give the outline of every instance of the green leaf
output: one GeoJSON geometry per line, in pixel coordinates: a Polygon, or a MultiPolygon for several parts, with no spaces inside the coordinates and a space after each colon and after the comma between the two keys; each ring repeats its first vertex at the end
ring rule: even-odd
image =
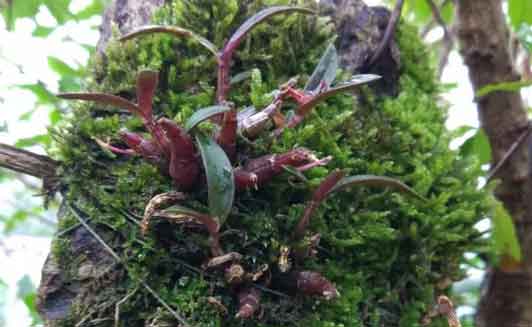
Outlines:
{"type": "Polygon", "coordinates": [[[234,199],[235,189],[233,170],[229,159],[223,150],[212,138],[197,134],[196,139],[202,158],[208,185],[208,199],[210,215],[220,221],[220,224],[222,224],[231,211],[234,199]]]}
{"type": "Polygon", "coordinates": [[[478,98],[485,96],[493,92],[499,91],[510,92],[516,92],[523,88],[527,87],[532,86],[532,81],[523,81],[505,82],[487,85],[483,87],[477,91],[476,96],[478,98]]]}
{"type": "Polygon", "coordinates": [[[189,30],[180,27],[174,26],[148,25],[135,30],[132,32],[127,34],[120,38],[121,41],[125,41],[142,35],[146,35],[157,33],[164,33],[179,37],[187,37],[191,38],[196,41],[212,53],[216,58],[218,55],[218,50],[216,46],[208,40],[197,34],[189,30]]]}
{"type": "Polygon", "coordinates": [[[31,91],[37,98],[37,102],[40,104],[53,104],[57,101],[54,95],[48,90],[46,86],[42,81],[38,81],[37,83],[33,84],[26,84],[18,85],[17,87],[21,89],[23,89],[31,91]]]}
{"type": "Polygon", "coordinates": [[[338,58],[336,49],[333,42],[331,43],[326,50],[304,88],[304,91],[309,92],[314,91],[321,87],[323,82],[328,88],[335,79],[338,67],[338,58]]]}
{"type": "Polygon", "coordinates": [[[76,69],[73,68],[57,57],[49,56],[48,59],[48,66],[55,72],[62,76],[82,76],[81,72],[76,69]]]}
{"type": "Polygon", "coordinates": [[[41,135],[36,135],[31,137],[18,139],[15,145],[16,147],[21,148],[25,148],[37,145],[40,145],[45,147],[50,145],[51,143],[51,139],[50,135],[46,134],[39,134],[41,135]]]}
{"type": "Polygon", "coordinates": [[[508,13],[510,18],[510,22],[514,29],[518,30],[522,23],[528,24],[532,24],[532,1],[528,0],[508,0],[508,13]]]}
{"type": "Polygon", "coordinates": [[[56,28],[52,27],[49,27],[38,25],[37,26],[33,31],[32,36],[36,37],[40,37],[45,38],[49,36],[56,28]]]}
{"type": "Polygon", "coordinates": [[[518,262],[520,262],[522,258],[521,251],[514,224],[510,216],[500,201],[495,201],[495,206],[492,219],[493,227],[493,236],[497,253],[500,255],[508,255],[518,262]]]}
{"type": "Polygon", "coordinates": [[[99,15],[103,12],[105,6],[104,5],[104,1],[100,0],[94,0],[91,4],[84,8],[80,11],[74,14],[74,17],[79,20],[84,20],[90,18],[94,16],[99,15]]]}
{"type": "Polygon", "coordinates": [[[38,13],[39,7],[43,2],[43,0],[13,0],[7,3],[10,3],[3,8],[2,9],[2,15],[4,16],[7,26],[7,30],[12,30],[14,27],[16,19],[20,18],[29,17],[33,17],[38,13]]]}
{"type": "Polygon", "coordinates": [[[52,15],[60,25],[65,23],[68,19],[73,18],[72,14],[69,10],[69,5],[71,0],[43,0],[44,3],[49,10],[52,15]]]}
{"type": "Polygon", "coordinates": [[[355,175],[353,176],[345,177],[338,181],[338,183],[328,192],[329,194],[350,186],[368,186],[389,187],[408,194],[413,196],[421,200],[425,201],[426,199],[420,195],[411,188],[402,182],[396,179],[384,176],[366,175],[355,175]]]}
{"type": "Polygon", "coordinates": [[[362,74],[358,75],[354,75],[350,81],[342,83],[321,93],[314,97],[309,101],[297,108],[297,114],[303,116],[304,116],[314,107],[318,104],[333,96],[337,94],[351,91],[359,87],[364,84],[369,83],[381,78],[379,75],[369,74],[362,74]]]}
{"type": "Polygon", "coordinates": [[[226,112],[232,109],[229,106],[218,105],[212,106],[200,109],[193,114],[187,121],[185,125],[186,132],[188,132],[194,128],[199,124],[204,121],[212,117],[225,112],[226,112]]]}
{"type": "Polygon", "coordinates": [[[477,133],[473,136],[464,142],[464,143],[460,148],[460,154],[463,156],[476,156],[478,159],[481,165],[489,164],[491,160],[491,147],[485,133],[482,129],[478,129],[477,133]]]}
{"type": "Polygon", "coordinates": [[[237,48],[244,37],[257,25],[264,21],[270,17],[281,14],[290,13],[294,13],[298,12],[304,14],[315,14],[315,12],[309,9],[301,7],[289,6],[273,6],[262,10],[258,12],[254,15],[246,20],[234,33],[226,44],[223,51],[225,53],[231,53],[237,48]]]}

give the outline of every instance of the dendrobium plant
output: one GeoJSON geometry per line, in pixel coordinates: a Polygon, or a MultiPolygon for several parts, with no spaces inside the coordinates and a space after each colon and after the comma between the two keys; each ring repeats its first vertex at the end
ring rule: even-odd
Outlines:
{"type": "Polygon", "coordinates": [[[278,270],[266,265],[255,271],[247,271],[241,261],[242,255],[235,252],[226,253],[220,243],[220,234],[224,221],[231,213],[234,199],[238,191],[248,190],[252,191],[263,186],[289,168],[300,173],[315,167],[326,165],[333,158],[329,157],[320,159],[309,149],[295,148],[285,153],[263,155],[241,164],[235,163],[240,154],[236,139],[241,135],[253,139],[267,133],[270,138],[281,134],[285,128],[293,128],[300,124],[316,105],[337,94],[351,91],[363,84],[376,80],[380,76],[372,75],[356,75],[349,81],[331,86],[337,75],[338,59],[334,46],[330,45],[303,89],[298,89],[296,77],[290,80],[276,90],[272,103],[259,111],[249,107],[240,111],[227,99],[230,92],[230,69],[233,55],[244,37],[258,24],[275,15],[286,13],[314,14],[311,10],[298,7],[278,6],[262,10],[244,22],[229,39],[221,50],[209,41],[191,31],[176,26],[145,26],[121,38],[125,41],[146,34],[161,33],[190,38],[198,42],[216,57],[218,69],[216,104],[196,111],[183,126],[168,118],[155,119],[153,115],[153,99],[158,83],[158,73],[153,71],[141,71],[138,76],[136,88],[137,104],[116,95],[101,93],[71,93],[59,94],[60,98],[90,101],[125,109],[140,118],[150,137],[146,138],[139,134],[122,130],[119,135],[128,148],[122,148],[96,140],[100,145],[115,153],[125,155],[139,155],[156,166],[165,174],[171,177],[177,190],[155,196],[146,206],[142,226],[143,233],[147,232],[152,217],[157,216],[180,224],[204,226],[210,236],[210,250],[212,256],[204,266],[206,270],[221,271],[230,289],[234,290],[239,309],[236,313],[237,318],[248,319],[256,315],[260,306],[261,291],[256,285],[275,287],[271,273],[279,273],[287,278],[299,294],[321,297],[330,300],[340,295],[334,284],[318,272],[299,269],[304,258],[318,255],[319,234],[306,235],[310,219],[318,206],[332,193],[352,185],[377,185],[393,187],[417,196],[408,186],[391,178],[367,175],[346,177],[344,172],[335,169],[315,191],[296,227],[290,244],[283,245],[277,262],[278,270]],[[203,213],[175,204],[187,199],[186,192],[202,187],[207,182],[209,213],[203,213]],[[208,119],[216,125],[213,135],[202,134],[196,127],[208,119]],[[283,105],[289,101],[295,102],[296,108],[293,113],[286,115],[282,113],[283,105]]]}

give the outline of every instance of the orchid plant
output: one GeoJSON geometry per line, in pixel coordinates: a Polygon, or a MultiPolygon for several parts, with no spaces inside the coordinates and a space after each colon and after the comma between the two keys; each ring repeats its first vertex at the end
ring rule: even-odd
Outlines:
{"type": "Polygon", "coordinates": [[[309,235],[308,241],[301,245],[306,236],[310,220],[315,210],[327,197],[340,190],[353,185],[375,185],[395,188],[419,197],[414,191],[400,181],[387,177],[367,175],[346,177],[344,171],[334,170],[316,189],[291,237],[292,243],[282,247],[276,269],[266,266],[256,271],[248,271],[241,261],[242,255],[235,252],[226,253],[220,243],[220,232],[226,219],[231,213],[234,199],[240,191],[258,189],[288,169],[301,173],[315,167],[327,165],[333,157],[318,158],[310,149],[295,148],[285,153],[271,153],[239,164],[237,159],[243,155],[237,143],[239,135],[252,139],[265,135],[273,139],[282,134],[285,128],[293,128],[302,123],[312,109],[327,99],[340,93],[350,92],[362,85],[378,79],[377,75],[355,75],[351,80],[333,85],[338,69],[338,58],[334,44],[329,46],[303,89],[297,89],[297,78],[291,79],[274,92],[273,101],[262,110],[246,109],[239,110],[229,101],[232,58],[240,43],[255,26],[275,15],[292,13],[315,14],[311,10],[299,7],[279,6],[262,10],[244,22],[228,40],[221,50],[208,40],[184,28],[173,26],[145,26],[122,37],[122,41],[156,33],[164,33],[197,41],[217,59],[217,84],[215,105],[197,110],[182,126],[168,118],[155,119],[153,113],[153,101],[159,77],[157,72],[144,70],[138,74],[136,88],[137,104],[119,96],[102,93],[65,93],[58,96],[65,99],[89,101],[124,109],[139,117],[150,137],[127,131],[120,131],[120,137],[128,148],[123,148],[97,140],[100,145],[117,154],[130,156],[138,155],[156,166],[173,180],[177,191],[157,195],[146,205],[142,227],[143,233],[148,230],[152,217],[160,217],[177,223],[201,225],[209,234],[211,256],[203,269],[222,272],[229,287],[233,290],[239,307],[235,317],[248,320],[259,312],[261,292],[255,285],[260,284],[273,288],[271,273],[283,274],[300,294],[331,300],[340,295],[333,283],[318,272],[301,270],[300,263],[306,258],[318,254],[319,234],[309,235]],[[187,193],[207,186],[209,213],[199,212],[178,204],[187,198],[187,193]],[[197,126],[208,119],[216,126],[211,136],[201,131],[197,126]],[[296,109],[286,115],[282,110],[288,102],[295,103],[296,109]]]}

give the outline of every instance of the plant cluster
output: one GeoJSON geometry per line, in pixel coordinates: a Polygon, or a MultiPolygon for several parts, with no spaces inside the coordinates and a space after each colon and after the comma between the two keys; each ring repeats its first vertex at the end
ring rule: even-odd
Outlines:
{"type": "Polygon", "coordinates": [[[318,159],[310,150],[298,148],[279,154],[269,154],[257,158],[242,160],[250,155],[237,147],[237,136],[256,138],[268,132],[266,127],[274,125],[276,129],[268,137],[279,137],[284,128],[295,128],[317,104],[341,92],[350,91],[363,84],[379,78],[374,75],[357,75],[347,82],[331,87],[337,73],[338,59],[333,44],[328,48],[304,89],[297,89],[295,77],[274,91],[273,101],[259,112],[249,107],[239,111],[227,99],[230,89],[232,55],[243,39],[256,25],[274,15],[295,12],[314,14],[309,10],[299,7],[280,6],[263,9],[243,23],[231,37],[220,52],[210,41],[182,27],[146,26],[125,36],[121,40],[127,40],[145,34],[166,33],[181,37],[189,37],[200,43],[215,56],[218,64],[217,105],[200,109],[191,116],[183,127],[165,117],[156,120],[153,116],[152,103],[158,80],[158,73],[151,71],[141,71],[137,79],[137,104],[118,96],[102,93],[71,93],[59,94],[60,98],[92,101],[125,109],[140,117],[151,138],[147,139],[136,133],[122,131],[120,137],[130,148],[122,149],[98,140],[102,146],[117,154],[131,155],[138,154],[172,178],[178,190],[185,191],[204,186],[203,179],[208,187],[209,213],[201,213],[179,205],[174,205],[164,211],[160,208],[186,199],[186,193],[172,192],[157,195],[146,206],[142,228],[146,233],[151,217],[157,216],[179,223],[201,225],[209,232],[212,257],[205,264],[205,270],[219,269],[223,271],[228,287],[235,290],[239,304],[237,318],[252,318],[260,309],[260,290],[253,285],[258,282],[270,288],[272,280],[283,279],[300,293],[322,297],[329,300],[339,296],[335,286],[318,272],[294,269],[291,262],[300,262],[310,256],[316,256],[320,233],[310,236],[306,244],[301,244],[314,211],[327,196],[343,188],[358,184],[390,186],[418,195],[407,186],[392,178],[367,175],[345,177],[345,172],[336,169],[318,186],[297,225],[290,245],[282,246],[277,266],[265,265],[255,272],[247,270],[240,262],[243,256],[236,252],[225,253],[220,243],[220,233],[223,222],[231,212],[236,191],[253,188],[265,187],[272,178],[284,171],[293,171],[296,175],[312,168],[327,164],[332,158],[318,159]],[[215,126],[212,137],[197,131],[196,126],[210,118],[215,126]],[[296,104],[296,109],[287,118],[282,112],[283,103],[292,99],[296,104]],[[276,273],[282,276],[271,276],[276,273]]]}
{"type": "MultiPolygon", "coordinates": [[[[327,20],[315,15],[272,15],[268,20],[274,24],[254,24],[252,33],[243,32],[240,45],[229,59],[222,53],[234,37],[225,42],[223,36],[248,26],[241,16],[261,17],[264,5],[289,5],[295,1],[175,0],[156,15],[155,22],[164,26],[145,27],[109,45],[104,59],[95,58],[92,93],[63,95],[68,98],[91,100],[80,104],[62,133],[58,149],[63,165],[67,199],[80,207],[120,254],[130,274],[118,286],[91,299],[75,298],[72,316],[104,320],[113,315],[105,304],[121,303],[120,323],[132,326],[176,324],[148,294],[136,288],[139,279],[146,281],[168,304],[177,309],[194,326],[273,326],[306,325],[316,327],[416,324],[432,305],[437,294],[447,289],[449,280],[460,279],[461,254],[478,243],[479,234],[471,228],[483,215],[483,194],[475,189],[478,166],[448,149],[450,136],[443,126],[445,111],[437,103],[438,88],[427,60],[427,53],[412,29],[401,23],[396,37],[401,50],[401,78],[398,98],[376,97],[370,87],[360,85],[375,78],[374,74],[340,78],[348,82],[332,84],[339,73],[336,52],[327,20]],[[396,189],[428,198],[420,201],[402,195],[396,189]],[[91,303],[102,303],[97,313],[91,303]],[[397,176],[401,181],[376,176],[397,176]],[[213,44],[226,44],[220,52],[213,44]],[[219,68],[226,59],[231,65],[219,68]],[[369,187],[351,188],[358,183],[369,187]]],[[[69,244],[56,242],[57,256],[75,279],[79,265],[69,261],[69,244]]],[[[69,213],[60,222],[64,231],[76,224],[69,213]]],[[[296,1],[311,7],[314,1],[296,1]]]]}

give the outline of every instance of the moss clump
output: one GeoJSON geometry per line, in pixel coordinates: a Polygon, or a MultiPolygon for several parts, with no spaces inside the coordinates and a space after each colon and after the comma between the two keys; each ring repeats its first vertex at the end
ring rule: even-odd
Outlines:
{"type": "MultiPolygon", "coordinates": [[[[179,310],[193,326],[300,326],[324,327],[357,326],[416,326],[441,290],[436,288],[442,281],[460,279],[462,255],[480,242],[473,225],[483,217],[485,194],[475,189],[480,170],[479,165],[449,149],[450,135],[444,128],[445,109],[438,105],[438,87],[425,49],[412,28],[401,24],[398,34],[402,65],[399,92],[396,98],[376,97],[367,88],[357,98],[338,96],[319,106],[300,127],[285,131],[276,141],[238,144],[253,156],[287,151],[297,145],[311,149],[321,156],[333,155],[334,159],[329,165],[307,171],[305,183],[288,183],[289,175],[285,173],[260,190],[243,192],[237,196],[235,208],[224,226],[223,247],[228,251],[237,251],[245,256],[243,262],[251,271],[263,264],[275,265],[281,245],[288,242],[310,192],[334,168],[346,169],[351,174],[373,174],[397,177],[430,200],[423,204],[397,193],[381,189],[357,188],[331,197],[318,211],[309,230],[321,232],[322,240],[319,257],[304,263],[304,268],[319,271],[336,284],[341,294],[338,300],[327,302],[284,295],[283,289],[263,293],[264,315],[254,320],[243,322],[232,317],[237,309],[237,301],[218,276],[202,273],[198,269],[209,255],[206,236],[161,222],[148,237],[142,238],[131,214],[141,214],[148,200],[156,194],[172,190],[172,180],[141,160],[121,157],[105,152],[92,141],[92,137],[115,139],[121,126],[137,132],[145,132],[138,119],[96,106],[80,105],[61,131],[62,139],[56,150],[65,165],[64,183],[68,188],[66,200],[77,204],[91,217],[93,224],[105,224],[122,241],[114,243],[130,272],[116,291],[123,296],[136,289],[134,295],[122,306],[120,325],[125,326],[143,326],[148,322],[158,326],[175,323],[139,285],[139,280],[147,282],[165,301],[179,310]],[[216,296],[231,314],[226,317],[206,302],[209,296],[216,296]]],[[[135,42],[109,44],[105,60],[95,58],[90,89],[134,98],[134,82],[138,69],[149,68],[160,71],[160,85],[155,104],[156,112],[183,122],[195,109],[212,105],[214,94],[215,62],[193,43],[164,36],[151,36],[135,42]]],[[[273,23],[255,30],[237,57],[232,74],[254,69],[250,79],[236,84],[230,97],[237,105],[266,103],[270,92],[295,74],[309,74],[333,35],[322,18],[307,18],[296,15],[272,19],[273,23]]],[[[182,1],[176,0],[156,15],[157,21],[189,28],[219,44],[244,18],[266,5],[294,3],[290,1],[182,1]]],[[[205,193],[197,192],[186,205],[200,209],[205,207],[205,193]]],[[[102,318],[99,326],[111,326],[112,310],[102,310],[93,316],[102,318]]],[[[78,307],[89,304],[78,298],[78,307]]],[[[311,6],[313,1],[297,1],[311,6]]]]}

